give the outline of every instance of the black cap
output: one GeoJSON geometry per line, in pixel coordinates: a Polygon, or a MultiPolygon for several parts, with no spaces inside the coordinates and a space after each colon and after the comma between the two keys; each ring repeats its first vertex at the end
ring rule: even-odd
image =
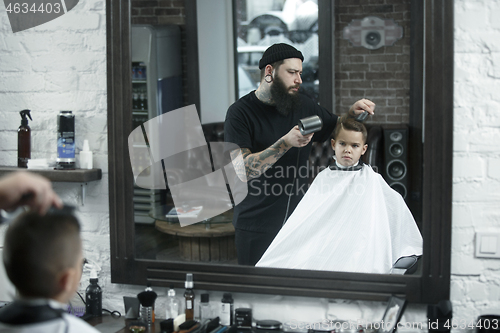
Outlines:
{"type": "Polygon", "coordinates": [[[292,46],[284,43],[277,43],[279,44],[274,44],[267,49],[264,53],[259,63],[259,69],[263,68],[267,65],[282,60],[290,58],[298,58],[304,60],[302,53],[292,46]]]}

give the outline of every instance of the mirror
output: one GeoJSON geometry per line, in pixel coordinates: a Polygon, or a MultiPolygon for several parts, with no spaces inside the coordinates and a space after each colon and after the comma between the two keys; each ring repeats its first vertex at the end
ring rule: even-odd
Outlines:
{"type": "MultiPolygon", "coordinates": [[[[412,12],[411,31],[415,34],[411,42],[411,100],[411,121],[420,125],[425,142],[439,142],[443,144],[431,146],[425,143],[421,156],[411,156],[410,165],[423,163],[422,182],[422,232],[424,240],[424,255],[422,261],[422,273],[415,276],[402,276],[262,268],[142,259],[137,257],[135,245],[136,240],[133,219],[133,190],[132,173],[129,161],[127,139],[132,129],[132,93],[130,47],[130,5],[127,1],[107,0],[108,98],[108,118],[111,260],[112,282],[143,285],[148,281],[155,285],[166,287],[173,283],[176,287],[182,287],[186,271],[194,274],[199,289],[261,293],[384,301],[392,294],[406,297],[409,302],[435,303],[440,300],[449,298],[451,207],[451,181],[453,110],[453,37],[452,3],[415,0],[411,2],[412,12]],[[423,109],[426,118],[422,124],[423,109]],[[420,32],[423,26],[428,28],[420,32]]],[[[186,105],[195,104],[199,105],[198,52],[196,43],[186,43],[187,76],[187,94],[186,105]]],[[[186,17],[185,32],[187,39],[196,38],[196,0],[185,0],[186,17]]],[[[328,14],[330,24],[322,28],[331,29],[333,6],[332,2],[319,0],[319,5],[324,7],[319,16],[328,14]]],[[[410,145],[420,145],[414,139],[410,145]]]]}

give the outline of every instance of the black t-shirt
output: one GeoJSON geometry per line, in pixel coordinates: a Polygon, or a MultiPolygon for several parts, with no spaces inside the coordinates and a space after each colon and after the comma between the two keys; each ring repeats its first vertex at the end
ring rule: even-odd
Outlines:
{"type": "MultiPolygon", "coordinates": [[[[233,223],[237,229],[261,232],[278,232],[284,222],[289,193],[292,193],[289,210],[287,216],[291,214],[307,190],[309,168],[308,159],[311,151],[312,143],[299,149],[294,147],[290,149],[270,168],[263,174],[256,178],[252,179],[248,182],[248,193],[244,200],[235,207],[233,223]],[[295,175],[295,170],[298,170],[297,179],[292,191],[292,186],[295,175]],[[299,155],[298,169],[296,169],[298,153],[299,155]]],[[[224,131],[225,141],[234,143],[241,148],[247,148],[253,153],[261,152],[276,142],[298,124],[299,119],[315,115],[319,116],[323,122],[322,130],[314,134],[313,141],[320,142],[327,140],[334,129],[337,121],[337,116],[317,104],[306,95],[300,94],[301,106],[298,112],[286,116],[280,115],[275,107],[265,104],[258,99],[253,91],[240,99],[230,106],[226,115],[224,131]]]]}

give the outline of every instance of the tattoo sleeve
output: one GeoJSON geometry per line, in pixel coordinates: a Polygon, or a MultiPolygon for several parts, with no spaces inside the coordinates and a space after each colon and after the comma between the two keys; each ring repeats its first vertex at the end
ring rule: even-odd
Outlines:
{"type": "Polygon", "coordinates": [[[244,148],[240,150],[235,150],[231,152],[231,156],[235,170],[240,179],[245,179],[241,176],[244,174],[247,180],[258,177],[262,174],[278,161],[291,147],[285,143],[284,139],[281,138],[268,148],[260,152],[252,154],[248,148],[244,148]],[[241,152],[243,163],[235,163],[237,155],[241,152]]]}

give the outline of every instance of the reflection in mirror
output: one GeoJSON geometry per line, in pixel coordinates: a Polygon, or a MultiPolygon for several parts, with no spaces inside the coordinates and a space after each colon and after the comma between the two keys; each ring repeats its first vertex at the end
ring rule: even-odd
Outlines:
{"type": "MultiPolygon", "coordinates": [[[[393,46],[385,47],[378,51],[353,46],[348,40],[342,38],[342,30],[351,23],[352,16],[343,15],[350,5],[337,4],[335,42],[335,68],[339,78],[335,82],[336,104],[337,114],[345,113],[351,102],[364,97],[370,98],[377,103],[377,114],[366,122],[369,128],[381,128],[378,139],[369,138],[378,149],[371,149],[366,158],[386,179],[393,188],[399,190],[404,198],[409,198],[408,174],[406,161],[386,169],[388,163],[381,153],[389,147],[382,146],[387,124],[406,129],[409,124],[409,37],[400,40],[393,46]]],[[[265,49],[273,43],[287,43],[302,51],[304,56],[302,88],[315,100],[319,102],[319,44],[318,3],[314,0],[265,0],[234,0],[233,5],[234,23],[237,94],[241,97],[257,87],[260,81],[258,63],[265,49]]],[[[137,258],[185,262],[200,262],[218,264],[235,264],[234,229],[232,225],[232,210],[204,220],[199,224],[181,228],[177,214],[181,213],[198,214],[202,206],[192,204],[174,205],[174,199],[170,190],[143,188],[136,185],[134,191],[135,250],[137,258]]],[[[133,25],[131,29],[132,85],[133,127],[146,134],[147,130],[139,125],[183,105],[182,94],[183,89],[182,72],[183,61],[182,30],[173,25],[133,25]]],[[[315,143],[310,161],[311,182],[321,169],[328,165],[333,152],[328,140],[324,143],[315,143]]],[[[409,28],[408,3],[402,0],[400,8],[385,9],[384,17],[397,22],[407,33],[409,28]]],[[[221,141],[223,136],[222,123],[203,124],[206,142],[221,141]]],[[[200,164],[200,159],[186,154],[184,167],[200,164]]],[[[333,58],[331,54],[323,52],[322,57],[333,58]]],[[[209,156],[204,160],[209,166],[211,162],[209,156]]],[[[213,14],[198,12],[199,16],[213,14]]],[[[147,134],[144,141],[148,148],[147,134]]],[[[167,171],[164,176],[168,180],[169,176],[167,171]]]]}
{"type": "MultiPolygon", "coordinates": [[[[157,286],[167,287],[172,283],[182,288],[186,273],[193,273],[199,287],[210,290],[381,301],[386,301],[392,294],[405,295],[409,302],[434,303],[449,297],[451,226],[451,182],[453,115],[453,73],[448,64],[453,63],[453,3],[414,0],[388,5],[360,5],[370,13],[385,17],[388,11],[397,8],[404,10],[395,20],[405,29],[403,40],[411,34],[411,47],[405,44],[402,51],[410,49],[410,94],[409,133],[410,167],[419,166],[419,178],[416,186],[410,186],[410,200],[415,200],[421,209],[421,225],[424,242],[424,254],[420,264],[421,274],[405,276],[279,269],[207,264],[202,261],[155,260],[158,249],[163,249],[164,238],[144,237],[145,233],[137,233],[138,228],[148,226],[151,233],[158,234],[153,225],[134,223],[133,190],[132,170],[128,161],[128,136],[132,129],[132,97],[130,41],[130,23],[135,24],[174,24],[181,28],[182,52],[184,105],[196,104],[200,111],[200,75],[198,34],[196,17],[210,11],[200,11],[196,6],[204,0],[189,0],[169,2],[133,2],[137,5],[145,6],[156,3],[176,8],[130,8],[131,1],[106,0],[107,34],[108,122],[111,264],[112,282],[141,285],[147,281],[157,286]],[[411,32],[399,20],[408,20],[411,12],[411,32]],[[442,145],[422,145],[424,133],[427,142],[442,142],[442,145]],[[427,110],[423,129],[422,108],[427,110]],[[424,25],[441,28],[421,30],[424,25]]],[[[327,68],[332,62],[323,62],[325,54],[332,60],[332,49],[339,49],[339,37],[322,39],[329,32],[337,32],[356,16],[340,6],[348,6],[349,2],[318,0],[319,10],[320,80],[321,104],[340,114],[339,103],[352,104],[352,96],[358,96],[378,89],[363,90],[358,87],[370,80],[370,89],[382,77],[388,80],[383,86],[397,87],[391,92],[399,95],[403,81],[391,82],[390,72],[397,69],[367,62],[394,59],[395,55],[386,56],[384,47],[373,51],[372,57],[352,57],[335,59],[336,67],[342,60],[347,61],[341,67],[345,72],[336,74],[335,88],[326,84],[328,78],[333,79],[333,70],[327,68]],[[338,85],[346,78],[359,81],[349,83],[350,87],[338,85]],[[368,73],[378,68],[381,73],[368,73]],[[358,68],[363,69],[363,73],[355,73],[358,68]],[[352,77],[348,69],[354,69],[352,77]]],[[[207,142],[218,141],[223,132],[216,123],[206,133],[211,137],[207,142]]],[[[325,155],[320,151],[310,158],[320,160],[325,155]]],[[[407,74],[399,73],[392,78],[408,78],[407,74]]],[[[361,6],[357,3],[352,10],[358,11],[361,6]]],[[[387,120],[394,121],[394,117],[384,115],[387,120]]],[[[385,104],[388,110],[398,108],[385,104]]],[[[227,7],[231,1],[226,0],[223,4],[227,7]]],[[[390,50],[397,48],[399,41],[390,50]]]]}
{"type": "Polygon", "coordinates": [[[260,82],[259,60],[266,49],[274,43],[285,43],[292,46],[301,51],[304,57],[302,78],[303,82],[301,86],[308,95],[319,102],[319,82],[318,71],[319,61],[318,8],[317,1],[290,0],[284,1],[254,0],[237,0],[233,2],[235,17],[235,28],[237,55],[237,70],[238,98],[257,88],[260,82]]]}

